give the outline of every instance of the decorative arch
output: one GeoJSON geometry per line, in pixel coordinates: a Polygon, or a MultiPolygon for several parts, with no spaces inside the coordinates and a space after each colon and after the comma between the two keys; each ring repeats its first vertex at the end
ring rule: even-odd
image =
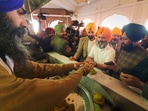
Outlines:
{"type": "Polygon", "coordinates": [[[47,26],[50,26],[51,23],[57,20],[64,22],[67,26],[68,25],[71,23],[71,18],[69,17],[49,17],[51,18],[47,18],[46,21],[47,22],[47,26]]]}
{"type": "Polygon", "coordinates": [[[121,30],[123,26],[129,23],[129,19],[125,16],[116,14],[114,14],[110,16],[106,18],[105,18],[101,24],[101,26],[104,26],[110,28],[111,30],[115,27],[119,27],[121,30]]]}
{"type": "Polygon", "coordinates": [[[60,20],[55,20],[50,23],[48,23],[48,27],[50,27],[54,28],[55,26],[56,25],[60,22],[64,22],[60,20]]]}
{"type": "Polygon", "coordinates": [[[83,21],[84,25],[84,27],[90,22],[92,22],[92,20],[87,18],[86,17],[83,21]]]}

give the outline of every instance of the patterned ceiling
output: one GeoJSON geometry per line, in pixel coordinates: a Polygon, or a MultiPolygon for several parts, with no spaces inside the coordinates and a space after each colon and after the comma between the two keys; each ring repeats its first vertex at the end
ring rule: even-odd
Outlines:
{"type": "Polygon", "coordinates": [[[77,7],[85,5],[90,4],[95,1],[97,0],[52,0],[50,1],[42,7],[45,8],[61,8],[66,9],[70,11],[74,11],[77,7]]]}

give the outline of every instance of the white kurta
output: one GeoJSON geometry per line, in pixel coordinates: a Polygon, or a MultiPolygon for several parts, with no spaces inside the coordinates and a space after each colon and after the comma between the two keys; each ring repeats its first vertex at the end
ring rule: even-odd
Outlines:
{"type": "Polygon", "coordinates": [[[12,59],[6,55],[5,57],[6,59],[6,64],[0,57],[0,64],[10,73],[8,74],[12,74],[14,67],[14,63],[12,59]]]}
{"type": "Polygon", "coordinates": [[[105,62],[114,61],[115,57],[115,51],[112,47],[111,48],[108,44],[105,48],[101,49],[96,45],[94,45],[91,49],[90,54],[89,52],[88,56],[93,58],[94,62],[101,64],[103,64],[105,62]]]}
{"type": "Polygon", "coordinates": [[[91,48],[95,45],[96,45],[97,41],[96,39],[92,41],[89,40],[88,42],[87,53],[89,54],[91,52],[91,48]]]}

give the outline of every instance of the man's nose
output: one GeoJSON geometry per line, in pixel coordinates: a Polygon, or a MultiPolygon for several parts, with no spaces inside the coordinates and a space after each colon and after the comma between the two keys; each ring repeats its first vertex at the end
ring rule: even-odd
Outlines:
{"type": "Polygon", "coordinates": [[[21,26],[26,27],[28,27],[28,24],[25,18],[22,18],[21,26]]]}

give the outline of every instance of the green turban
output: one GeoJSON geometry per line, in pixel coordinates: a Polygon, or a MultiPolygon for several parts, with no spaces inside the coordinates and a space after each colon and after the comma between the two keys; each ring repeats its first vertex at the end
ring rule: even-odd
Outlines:
{"type": "Polygon", "coordinates": [[[142,25],[134,23],[129,23],[129,24],[125,26],[125,32],[127,36],[131,41],[136,42],[142,39],[146,36],[147,32],[146,28],[142,25]]]}
{"type": "Polygon", "coordinates": [[[57,24],[55,27],[55,33],[58,35],[63,31],[64,25],[60,24],[57,24]]]}

